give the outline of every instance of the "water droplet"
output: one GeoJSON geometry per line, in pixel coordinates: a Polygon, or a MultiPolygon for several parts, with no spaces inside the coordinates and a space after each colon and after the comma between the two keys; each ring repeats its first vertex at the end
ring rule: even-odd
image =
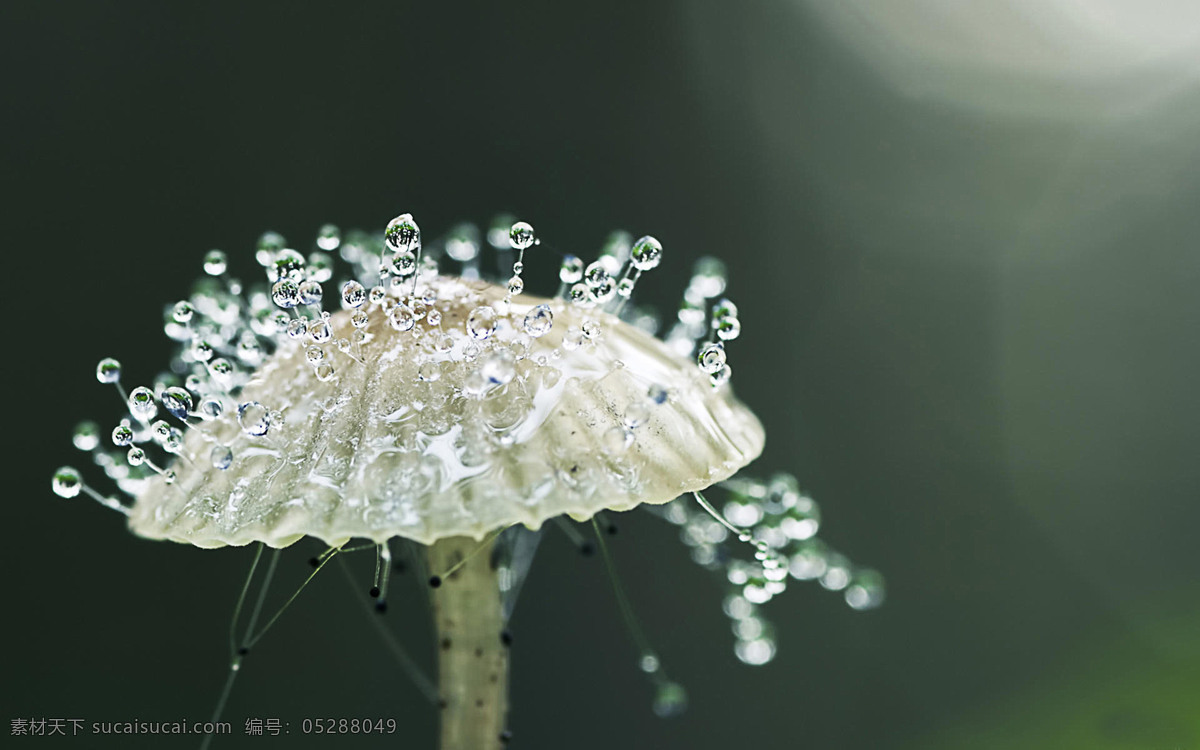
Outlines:
{"type": "Polygon", "coordinates": [[[98,364],[96,370],[96,376],[98,381],[102,383],[115,383],[119,381],[121,372],[121,365],[116,359],[110,358],[104,358],[98,364]]]}
{"type": "Polygon", "coordinates": [[[329,341],[333,337],[333,332],[327,318],[323,317],[315,321],[308,325],[307,331],[310,338],[317,343],[324,343],[329,341]]]}
{"type": "Polygon", "coordinates": [[[178,419],[185,420],[193,408],[193,400],[189,392],[183,388],[175,387],[171,387],[164,390],[160,400],[169,413],[178,419]]]}
{"type": "Polygon", "coordinates": [[[356,310],[351,316],[351,322],[353,327],[357,329],[365,328],[369,322],[369,317],[367,313],[361,310],[356,310]]]}
{"type": "Polygon", "coordinates": [[[508,281],[507,288],[509,293],[514,295],[521,294],[524,289],[524,281],[517,275],[513,275],[508,281]]]}
{"type": "Polygon", "coordinates": [[[321,363],[316,369],[316,375],[318,379],[323,382],[327,382],[333,378],[335,374],[335,369],[330,363],[321,363]]]}
{"type": "Polygon", "coordinates": [[[172,317],[174,321],[181,324],[185,324],[191,321],[195,313],[195,308],[189,301],[179,301],[174,306],[172,312],[172,317]]]}
{"type": "Polygon", "coordinates": [[[284,248],[275,254],[271,267],[270,280],[276,282],[286,280],[290,280],[298,283],[303,280],[306,263],[304,256],[292,248],[284,248]]]}
{"type": "Polygon", "coordinates": [[[290,309],[296,307],[300,302],[300,293],[299,286],[293,281],[289,279],[276,282],[272,288],[272,300],[279,307],[286,309],[290,309]]]}
{"type": "Polygon", "coordinates": [[[884,578],[876,571],[868,569],[860,569],[855,572],[848,587],[844,590],[844,598],[848,605],[854,609],[862,611],[876,608],[883,603],[885,596],[884,578]]]}
{"type": "Polygon", "coordinates": [[[578,304],[582,304],[588,301],[589,297],[589,289],[584,283],[576,283],[569,289],[569,298],[572,303],[578,304]]]}
{"type": "Polygon", "coordinates": [[[574,255],[569,254],[564,256],[560,269],[559,274],[560,281],[565,284],[574,284],[579,282],[583,279],[584,265],[581,259],[574,255]]]}
{"type": "Polygon", "coordinates": [[[496,387],[504,385],[511,381],[515,373],[515,356],[508,348],[496,348],[480,361],[480,372],[487,384],[491,387],[496,387]]]}
{"type": "Polygon", "coordinates": [[[631,297],[634,286],[633,280],[628,278],[623,278],[618,282],[616,290],[618,295],[624,298],[628,298],[631,297]]]}
{"type": "Polygon", "coordinates": [[[119,447],[125,447],[131,445],[134,439],[134,434],[131,428],[126,424],[120,424],[113,429],[111,436],[112,442],[119,447]]]}
{"type": "Polygon", "coordinates": [[[571,325],[563,336],[562,344],[564,349],[568,351],[573,351],[579,348],[582,343],[584,337],[581,329],[571,325]]]}
{"type": "Polygon", "coordinates": [[[307,332],[307,318],[298,318],[288,320],[286,324],[286,331],[288,336],[292,338],[302,338],[307,332]]]}
{"type": "Polygon", "coordinates": [[[143,386],[139,386],[130,393],[128,399],[128,404],[131,414],[141,421],[145,422],[152,418],[157,412],[153,393],[150,389],[143,386]]]}
{"type": "Polygon", "coordinates": [[[641,271],[648,271],[658,266],[661,260],[662,250],[661,244],[652,236],[643,236],[634,245],[631,252],[631,261],[635,268],[641,271]]]}
{"type": "Polygon", "coordinates": [[[238,408],[238,421],[244,432],[249,435],[257,437],[265,435],[269,430],[271,423],[270,416],[267,409],[261,403],[253,401],[241,403],[238,408]]]}
{"type": "Polygon", "coordinates": [[[426,319],[429,326],[436,326],[440,324],[442,317],[441,313],[436,309],[429,309],[426,315],[426,319]]]}
{"type": "Polygon", "coordinates": [[[435,382],[440,378],[441,370],[438,363],[432,360],[428,360],[421,363],[418,369],[418,378],[424,382],[435,382]]]}
{"type": "Polygon", "coordinates": [[[739,640],[735,645],[735,655],[745,664],[756,666],[765,664],[771,661],[776,653],[776,648],[773,640],[765,637],[760,637],[750,640],[739,640]]]}
{"type": "Polygon", "coordinates": [[[661,718],[668,718],[678,716],[686,711],[688,703],[687,693],[683,687],[677,683],[669,681],[663,683],[658,687],[653,706],[654,713],[661,718]]]}
{"type": "Polygon", "coordinates": [[[741,326],[739,320],[735,317],[727,317],[715,320],[715,327],[718,338],[723,341],[734,340],[740,335],[741,326]]]}
{"type": "Polygon", "coordinates": [[[300,284],[298,289],[299,299],[299,303],[306,305],[314,305],[319,303],[323,296],[323,290],[321,286],[318,282],[309,280],[300,284]]]}
{"type": "Polygon", "coordinates": [[[731,368],[727,363],[719,370],[710,374],[710,381],[715,388],[728,382],[731,376],[731,368]]]}
{"type": "Polygon", "coordinates": [[[635,402],[628,405],[625,412],[624,419],[625,426],[632,430],[644,424],[649,417],[649,412],[646,406],[642,403],[635,402]]]}
{"type": "Polygon", "coordinates": [[[416,322],[416,317],[412,309],[407,304],[399,303],[389,311],[389,323],[396,331],[408,331],[412,330],[416,322]]]}
{"type": "Polygon", "coordinates": [[[377,305],[383,303],[387,297],[386,290],[381,286],[373,286],[369,292],[368,298],[371,303],[377,305]]]}
{"type": "Polygon", "coordinates": [[[613,426],[606,430],[602,436],[602,447],[607,454],[615,456],[624,453],[632,443],[633,437],[633,433],[620,426],[613,426]]]}
{"type": "Polygon", "coordinates": [[[99,427],[95,422],[89,421],[83,421],[76,425],[72,438],[72,442],[77,449],[85,451],[90,451],[96,448],[99,444],[100,438],[99,427]]]}
{"type": "Polygon", "coordinates": [[[317,346],[309,346],[306,350],[306,358],[309,364],[313,365],[317,365],[324,359],[325,355],[323,349],[317,346]]]}
{"type": "Polygon", "coordinates": [[[232,465],[233,457],[232,451],[229,446],[217,444],[210,450],[210,460],[213,466],[220,470],[226,470],[232,465]]]}
{"type": "Polygon", "coordinates": [[[595,303],[602,303],[612,298],[616,291],[616,286],[610,278],[607,278],[597,285],[590,286],[588,292],[589,300],[595,303]]]}
{"type": "Polygon", "coordinates": [[[77,470],[72,467],[64,466],[58,469],[53,476],[52,483],[53,491],[59,496],[65,498],[72,498],[77,496],[81,492],[83,484],[81,476],[77,470]]]}
{"type": "Polygon", "coordinates": [[[225,272],[227,268],[227,258],[224,252],[217,250],[211,250],[205,256],[203,264],[205,273],[214,276],[219,276],[225,272]]]}
{"type": "Polygon", "coordinates": [[[478,230],[473,225],[463,224],[458,226],[451,232],[451,236],[446,240],[445,247],[448,256],[457,261],[462,262],[473,260],[479,254],[479,241],[478,230]]]}
{"type": "Polygon", "coordinates": [[[697,261],[693,270],[693,276],[688,285],[704,298],[714,298],[723,293],[726,287],[726,271],[725,264],[718,259],[711,257],[704,257],[697,261]]]}
{"type": "Polygon", "coordinates": [[[590,341],[596,342],[601,338],[602,330],[599,324],[593,320],[587,320],[583,322],[581,329],[585,337],[590,341]]]}
{"type": "Polygon", "coordinates": [[[342,299],[343,307],[347,309],[363,307],[367,300],[367,294],[366,290],[361,283],[352,280],[346,282],[342,288],[342,299]]]}
{"type": "Polygon", "coordinates": [[[480,341],[488,339],[495,330],[496,322],[496,314],[492,307],[486,306],[481,306],[473,309],[468,318],[466,328],[471,337],[480,341]]]}
{"type": "Polygon", "coordinates": [[[226,385],[232,377],[235,371],[234,365],[228,360],[224,358],[218,358],[211,361],[208,365],[208,370],[211,376],[222,385],[226,385]]]}
{"type": "Polygon", "coordinates": [[[410,214],[405,213],[396,217],[389,222],[385,231],[385,243],[392,252],[416,250],[420,243],[420,229],[410,214]]]}
{"type": "Polygon", "coordinates": [[[212,345],[205,340],[197,338],[192,343],[190,349],[191,357],[198,362],[208,362],[214,355],[214,349],[212,345]]]}
{"type": "Polygon", "coordinates": [[[522,250],[526,249],[533,245],[535,240],[535,233],[533,227],[529,224],[525,222],[516,222],[511,227],[509,231],[509,243],[513,249],[522,250]]]}
{"type": "Polygon", "coordinates": [[[523,327],[524,331],[535,338],[543,336],[550,331],[553,325],[553,314],[549,306],[545,304],[541,304],[530,309],[526,315],[523,322],[523,327]]]}
{"type": "Polygon", "coordinates": [[[200,404],[199,411],[200,416],[206,420],[213,420],[219,418],[222,414],[224,410],[223,404],[218,398],[208,397],[203,400],[200,404]]]}
{"type": "Polygon", "coordinates": [[[648,390],[648,397],[650,401],[657,405],[662,405],[668,400],[669,394],[666,388],[657,384],[652,384],[648,390]]]}
{"type": "Polygon", "coordinates": [[[598,260],[588,266],[584,278],[587,285],[593,289],[611,283],[610,275],[603,262],[598,260]]]}
{"type": "Polygon", "coordinates": [[[410,276],[416,271],[416,257],[413,252],[406,250],[401,250],[393,255],[391,261],[393,273],[399,277],[405,278],[410,276]]]}
{"type": "Polygon", "coordinates": [[[136,447],[131,447],[127,453],[127,457],[128,463],[132,466],[141,466],[145,461],[146,456],[143,449],[136,447]]]}
{"type": "Polygon", "coordinates": [[[320,227],[317,236],[316,243],[319,248],[326,251],[331,251],[337,249],[341,242],[341,236],[339,228],[335,225],[331,224],[325,224],[320,227]]]}
{"type": "Polygon", "coordinates": [[[660,662],[657,656],[651,653],[644,653],[639,661],[639,666],[644,673],[651,674],[656,673],[660,668],[660,662]]]}
{"type": "Polygon", "coordinates": [[[697,359],[700,369],[706,373],[712,375],[720,371],[726,365],[726,354],[724,348],[721,344],[709,342],[703,347],[697,356],[697,359]]]}
{"type": "Polygon", "coordinates": [[[285,248],[286,244],[286,239],[279,232],[267,231],[260,236],[256,246],[258,262],[265,266],[270,264],[273,260],[275,254],[285,248]],[[270,253],[270,258],[267,262],[263,262],[261,255],[265,253],[270,253]]]}

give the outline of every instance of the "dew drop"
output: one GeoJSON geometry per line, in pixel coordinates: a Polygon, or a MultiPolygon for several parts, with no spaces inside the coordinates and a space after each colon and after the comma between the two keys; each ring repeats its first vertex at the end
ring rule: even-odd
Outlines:
{"type": "Polygon", "coordinates": [[[708,374],[712,375],[720,371],[726,365],[726,354],[724,348],[721,344],[710,342],[703,347],[697,356],[697,361],[701,370],[708,374]]]}
{"type": "Polygon", "coordinates": [[[480,372],[489,387],[497,387],[509,383],[515,375],[515,356],[508,348],[497,348],[488,354],[480,363],[480,372]]]}
{"type": "Polygon", "coordinates": [[[357,309],[351,316],[351,323],[354,328],[359,329],[365,328],[369,322],[369,317],[366,312],[357,309]]]}
{"type": "Polygon", "coordinates": [[[244,432],[249,435],[257,437],[265,435],[270,428],[271,420],[267,408],[257,401],[249,401],[238,405],[238,421],[244,432]]]}
{"type": "Polygon", "coordinates": [[[588,266],[584,278],[586,283],[589,287],[594,289],[602,286],[606,284],[611,284],[611,278],[609,273],[602,261],[597,260],[588,266]]]}
{"type": "Polygon", "coordinates": [[[666,388],[657,384],[652,384],[648,390],[648,397],[650,401],[657,405],[662,405],[668,400],[669,394],[666,388]]]}
{"type": "Polygon", "coordinates": [[[175,387],[168,387],[163,393],[160,399],[163,405],[170,414],[178,419],[185,420],[193,408],[193,400],[189,392],[183,388],[175,387]]]}
{"type": "Polygon", "coordinates": [[[193,359],[198,362],[208,362],[214,355],[214,350],[211,344],[204,340],[198,338],[193,341],[190,349],[190,353],[193,359]]]}
{"type": "Polygon", "coordinates": [[[98,364],[96,370],[96,376],[98,381],[102,383],[115,383],[119,381],[121,373],[121,364],[116,359],[110,358],[104,358],[98,364]]]}
{"type": "Polygon", "coordinates": [[[77,470],[68,466],[63,466],[58,469],[53,476],[52,481],[52,490],[59,496],[65,498],[72,498],[77,496],[81,492],[83,484],[81,476],[77,470]]]}
{"type": "Polygon", "coordinates": [[[306,350],[306,358],[308,363],[315,366],[324,360],[325,354],[323,349],[318,346],[309,346],[306,350]]]}
{"type": "Polygon", "coordinates": [[[436,326],[440,324],[442,317],[441,313],[436,309],[430,309],[425,316],[429,326],[436,326]]]}
{"type": "Polygon", "coordinates": [[[195,313],[195,308],[189,301],[179,301],[174,306],[172,312],[172,317],[174,321],[181,324],[185,324],[191,321],[195,313]]]}
{"type": "Polygon", "coordinates": [[[393,255],[391,261],[393,273],[400,277],[409,277],[416,271],[416,257],[413,252],[406,250],[401,250],[393,255]]]}
{"type": "Polygon", "coordinates": [[[496,314],[492,307],[486,306],[481,306],[473,309],[469,315],[466,326],[469,334],[476,340],[482,341],[488,339],[495,330],[496,322],[496,314]]]}
{"type": "Polygon", "coordinates": [[[153,392],[150,389],[143,386],[139,386],[130,393],[128,399],[128,404],[131,414],[140,420],[145,422],[152,418],[157,412],[157,406],[155,405],[153,392]]]}
{"type": "Polygon", "coordinates": [[[524,283],[520,276],[514,275],[508,280],[507,287],[509,293],[514,295],[521,294],[524,289],[524,283]]]}
{"type": "Polygon", "coordinates": [[[319,248],[326,251],[331,251],[337,249],[341,243],[341,236],[339,228],[335,225],[331,224],[324,224],[318,231],[316,243],[319,248]]]}
{"type": "Polygon", "coordinates": [[[330,363],[321,363],[316,369],[316,376],[321,382],[326,382],[332,379],[335,374],[335,369],[330,363]]]}
{"type": "Polygon", "coordinates": [[[404,213],[391,220],[385,230],[385,243],[392,252],[415,250],[420,244],[420,230],[410,213],[404,213]]]}
{"type": "Polygon", "coordinates": [[[286,331],[288,336],[292,338],[302,338],[307,332],[307,318],[290,319],[286,324],[286,331]]]}
{"type": "Polygon", "coordinates": [[[854,609],[862,611],[876,608],[883,603],[885,596],[884,579],[877,571],[866,569],[862,569],[855,572],[848,587],[844,590],[844,598],[848,605],[854,609]]]}
{"type": "Polygon", "coordinates": [[[641,271],[648,271],[658,266],[661,260],[662,250],[661,244],[653,236],[643,236],[634,245],[631,252],[631,261],[635,268],[641,271]]]}
{"type": "Polygon", "coordinates": [[[524,250],[533,245],[535,240],[535,233],[533,227],[529,224],[525,222],[516,222],[511,227],[509,233],[509,243],[513,249],[524,250]]]}
{"type": "Polygon", "coordinates": [[[226,470],[232,465],[233,455],[231,448],[225,445],[214,445],[210,452],[210,460],[213,466],[220,470],[226,470]]]}
{"type": "Polygon", "coordinates": [[[579,348],[582,343],[584,336],[582,330],[574,326],[570,326],[563,337],[562,344],[563,348],[569,351],[573,351],[579,348]]]}
{"type": "Polygon", "coordinates": [[[205,399],[200,403],[199,412],[200,416],[206,420],[213,420],[218,418],[223,414],[224,408],[222,402],[216,398],[210,397],[205,399]]]}
{"type": "Polygon", "coordinates": [[[621,426],[613,426],[606,430],[602,436],[602,445],[604,450],[607,454],[615,456],[624,453],[633,441],[633,433],[621,426]]]}
{"type": "Polygon", "coordinates": [[[639,665],[642,671],[648,674],[656,673],[660,668],[660,662],[657,656],[651,653],[644,653],[639,661],[639,665]]]}
{"type": "Polygon", "coordinates": [[[315,281],[309,280],[300,284],[298,288],[299,302],[305,305],[314,305],[319,303],[323,296],[323,290],[320,284],[315,281]]]}
{"type": "Polygon", "coordinates": [[[111,434],[112,443],[119,447],[126,447],[132,444],[134,439],[134,434],[131,428],[125,424],[121,424],[114,428],[111,434]]]}
{"type": "Polygon", "coordinates": [[[290,309],[296,307],[300,302],[300,293],[299,286],[293,281],[289,279],[285,279],[275,283],[272,289],[272,300],[279,307],[286,309],[290,309]]]}
{"type": "Polygon", "coordinates": [[[412,309],[407,304],[399,303],[389,311],[389,323],[396,331],[408,331],[412,330],[416,322],[416,317],[412,309]]]}
{"type": "Polygon", "coordinates": [[[140,466],[144,463],[146,458],[144,450],[135,446],[130,448],[127,453],[127,461],[132,466],[140,466]]]}
{"type": "Polygon", "coordinates": [[[688,703],[687,693],[683,687],[675,682],[668,681],[659,685],[653,705],[654,712],[658,717],[667,718],[678,716],[686,711],[688,703]]]}
{"type": "Polygon", "coordinates": [[[342,288],[342,303],[344,308],[349,309],[362,307],[367,301],[367,293],[362,284],[357,281],[352,280],[345,282],[342,288]]]}
{"type": "Polygon", "coordinates": [[[271,266],[271,280],[276,282],[286,280],[297,282],[303,280],[306,263],[303,255],[291,248],[284,248],[276,253],[271,266]]]}
{"type": "Polygon", "coordinates": [[[589,289],[584,283],[576,283],[569,289],[569,298],[572,303],[583,304],[589,300],[589,289]]]}
{"type": "Polygon", "coordinates": [[[740,334],[741,328],[739,320],[735,317],[727,317],[715,320],[715,327],[718,338],[724,341],[735,340],[740,334]]]}
{"type": "Polygon", "coordinates": [[[525,316],[523,323],[523,328],[526,333],[536,338],[544,335],[550,331],[553,325],[553,314],[549,306],[545,304],[541,304],[532,308],[525,316]]]}
{"type": "Polygon", "coordinates": [[[333,333],[332,328],[325,317],[314,321],[308,325],[307,330],[308,335],[314,342],[321,343],[325,343],[332,339],[333,333]]]}
{"type": "Polygon", "coordinates": [[[710,379],[713,386],[716,387],[720,386],[728,382],[731,376],[731,367],[727,364],[715,372],[710,374],[710,379]]]}
{"type": "Polygon", "coordinates": [[[574,255],[569,254],[564,256],[559,272],[560,281],[565,284],[574,284],[579,282],[583,279],[584,265],[581,259],[574,255]]]}
{"type": "Polygon", "coordinates": [[[203,264],[205,273],[212,276],[219,276],[225,272],[227,268],[227,258],[224,252],[217,250],[211,250],[205,256],[203,264]]]}
{"type": "Polygon", "coordinates": [[[370,303],[377,305],[383,303],[387,297],[386,290],[381,286],[376,285],[370,289],[368,297],[370,303]]]}
{"type": "Polygon", "coordinates": [[[99,445],[100,439],[99,427],[95,422],[89,421],[83,421],[76,425],[72,438],[72,442],[77,449],[85,451],[90,451],[94,449],[99,445]]]}

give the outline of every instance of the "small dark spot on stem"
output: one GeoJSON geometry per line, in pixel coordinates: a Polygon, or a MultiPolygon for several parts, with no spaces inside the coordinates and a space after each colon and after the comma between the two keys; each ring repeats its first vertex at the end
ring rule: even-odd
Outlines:
{"type": "Polygon", "coordinates": [[[511,631],[506,629],[501,631],[500,636],[501,643],[506,647],[510,647],[513,642],[513,637],[511,631]]]}
{"type": "Polygon", "coordinates": [[[442,580],[440,576],[436,575],[430,577],[429,582],[429,586],[433,588],[439,588],[442,584],[442,580]]]}
{"type": "Polygon", "coordinates": [[[452,646],[452,642],[450,638],[444,638],[440,644],[442,650],[449,650],[452,646]]]}
{"type": "Polygon", "coordinates": [[[249,653],[249,648],[245,646],[237,648],[237,654],[243,656],[249,653]]]}
{"type": "Polygon", "coordinates": [[[500,742],[504,744],[508,744],[511,740],[514,734],[509,730],[506,729],[500,733],[499,738],[500,742]]]}
{"type": "Polygon", "coordinates": [[[583,557],[589,557],[593,555],[595,551],[594,545],[590,541],[585,541],[579,545],[579,551],[583,557]]]}
{"type": "Polygon", "coordinates": [[[379,588],[373,586],[369,591],[369,597],[375,598],[379,596],[380,592],[379,588]]]}
{"type": "Polygon", "coordinates": [[[386,613],[387,609],[387,601],[377,601],[375,605],[375,609],[377,613],[381,615],[386,613]]]}
{"type": "Polygon", "coordinates": [[[476,707],[481,709],[484,705],[484,701],[481,699],[477,699],[475,703],[476,707]]]}
{"type": "Polygon", "coordinates": [[[476,648],[474,653],[477,658],[482,658],[484,655],[484,650],[481,648],[476,648]]]}

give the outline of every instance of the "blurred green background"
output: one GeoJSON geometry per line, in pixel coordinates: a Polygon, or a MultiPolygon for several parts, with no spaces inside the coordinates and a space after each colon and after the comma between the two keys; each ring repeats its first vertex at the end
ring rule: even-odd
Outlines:
{"type": "MultiPolygon", "coordinates": [[[[1200,50],[1193,9],[1183,4],[1051,3],[807,2],[336,4],[6,3],[0,9],[8,343],[2,688],[3,717],[205,720],[224,676],[227,619],[251,552],[205,551],[137,539],[98,505],[51,496],[51,470],[77,458],[68,436],[77,419],[116,420],[117,400],[91,376],[97,358],[119,356],[132,380],[152,380],[171,350],[160,330],[162,304],[184,296],[206,250],[221,247],[249,277],[253,239],[270,227],[306,250],[320,223],[376,228],[410,210],[431,237],[458,221],[515,211],[552,244],[589,255],[615,227],[661,238],[666,261],[638,290],[670,315],[694,259],[712,253],[728,260],[745,332],[730,350],[736,390],[766,424],[768,447],[750,472],[793,471],[824,510],[823,538],[889,579],[884,608],[858,614],[818,586],[796,584],[764,610],[778,628],[779,656],[761,669],[737,663],[717,582],[690,562],[672,527],[644,513],[624,515],[612,548],[645,627],[692,698],[689,714],[659,721],[601,567],[549,528],[513,620],[512,747],[1200,748],[1199,345],[1200,50]]],[[[227,712],[237,733],[215,747],[434,747],[436,714],[401,677],[337,572],[319,579],[248,660],[227,712]],[[311,716],[396,717],[403,735],[388,740],[299,736],[295,724],[311,716]],[[290,720],[289,737],[240,737],[245,717],[290,720]]],[[[426,663],[432,661],[423,591],[408,575],[387,618],[426,663]]],[[[195,747],[194,738],[8,738],[4,746],[195,747]]],[[[312,544],[283,556],[280,590],[304,575],[312,544]]]]}

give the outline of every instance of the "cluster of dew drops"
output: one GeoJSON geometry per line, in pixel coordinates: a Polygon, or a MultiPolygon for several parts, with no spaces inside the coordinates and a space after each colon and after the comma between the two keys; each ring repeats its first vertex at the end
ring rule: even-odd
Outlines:
{"type": "Polygon", "coordinates": [[[816,537],[820,524],[820,511],[814,500],[801,492],[794,476],[780,472],[767,481],[739,477],[723,482],[719,488],[729,496],[720,511],[730,525],[723,524],[689,497],[681,497],[653,511],[680,527],[680,537],[696,563],[719,574],[728,588],[722,607],[729,619],[735,640],[734,651],[739,660],[749,665],[762,665],[774,659],[777,651],[774,628],[761,614],[761,607],[786,589],[789,578],[801,581],[817,581],[825,590],[840,591],[847,605],[860,612],[881,606],[885,597],[885,581],[878,571],[856,565],[816,537]],[[733,555],[729,546],[734,541],[751,543],[756,549],[753,562],[733,555]]]}
{"type": "MultiPolygon", "coordinates": [[[[229,274],[226,253],[214,249],[203,257],[204,273],[188,298],[166,306],[163,331],[180,345],[168,368],[149,385],[124,388],[121,363],[109,357],[97,363],[96,380],[114,386],[126,413],[104,438],[99,424],[85,420],[76,427],[73,440],[124,494],[133,499],[156,474],[169,484],[177,478],[171,464],[178,458],[209,461],[221,471],[233,465],[233,451],[202,428],[233,409],[243,433],[262,440],[286,423],[284,414],[266,404],[238,399],[241,390],[262,363],[285,341],[299,341],[316,377],[324,382],[335,378],[340,367],[364,362],[364,346],[372,339],[370,309],[379,308],[392,329],[410,332],[420,323],[436,332],[443,323],[436,307],[439,274],[448,271],[465,280],[489,279],[507,291],[505,300],[473,309],[464,324],[467,337],[485,343],[509,311],[511,296],[523,293],[525,252],[541,244],[532,226],[507,215],[497,216],[483,235],[474,224],[461,224],[437,242],[422,243],[420,227],[409,213],[394,218],[382,232],[341,231],[334,225],[321,226],[309,255],[292,248],[280,233],[268,231],[258,239],[253,256],[266,275],[266,284],[247,286],[229,274]],[[348,331],[336,331],[325,290],[339,268],[338,258],[350,269],[350,278],[341,282],[335,304],[350,314],[348,331]],[[183,456],[185,432],[197,427],[209,444],[207,456],[183,456]],[[485,243],[494,250],[499,273],[483,271],[485,243]]],[[[660,318],[650,309],[629,304],[638,279],[661,262],[662,246],[656,239],[617,232],[609,237],[595,261],[588,264],[571,253],[560,256],[558,298],[585,311],[603,311],[657,336],[660,318]]],[[[725,266],[714,257],[698,260],[674,322],[663,339],[679,355],[693,358],[715,388],[730,380],[725,345],[741,333],[735,305],[725,297],[725,266]]],[[[514,367],[512,351],[498,346],[482,361],[464,387],[478,395],[512,377],[514,367]]],[[[55,472],[52,489],[63,498],[85,494],[114,509],[127,512],[127,504],[88,487],[78,470],[68,466],[55,472]]],[[[514,326],[531,339],[546,335],[555,324],[552,307],[543,303],[530,309],[514,326]]],[[[597,319],[588,318],[564,331],[561,347],[568,351],[596,342],[601,333],[597,319]]],[[[604,442],[627,446],[639,415],[631,412],[604,442]]],[[[667,389],[655,385],[647,395],[647,404],[664,403],[667,389]]],[[[446,353],[454,342],[444,334],[435,346],[446,353]]],[[[467,346],[465,356],[478,355],[479,347],[467,346]]]]}

